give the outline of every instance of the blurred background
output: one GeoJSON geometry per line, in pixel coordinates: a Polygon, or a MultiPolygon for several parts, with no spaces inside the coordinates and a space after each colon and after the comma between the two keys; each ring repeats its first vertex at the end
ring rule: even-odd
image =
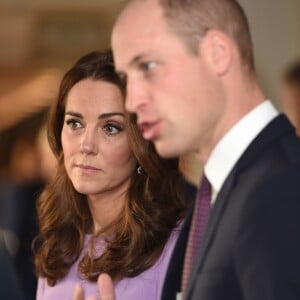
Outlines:
{"type": "MultiPolygon", "coordinates": [[[[5,229],[7,246],[14,257],[20,279],[28,299],[34,299],[35,281],[32,269],[32,259],[30,245],[37,228],[35,216],[35,198],[54,172],[55,162],[47,145],[45,135],[45,124],[48,108],[57,93],[58,85],[63,74],[79,57],[91,50],[106,48],[110,46],[110,35],[113,23],[123,0],[0,0],[0,226],[5,229]]],[[[300,0],[240,0],[248,16],[253,38],[258,76],[267,96],[281,111],[280,94],[280,85],[282,72],[289,64],[300,58],[300,0]]],[[[193,156],[183,158],[183,169],[189,180],[197,184],[200,174],[201,167],[193,156]]]]}
{"type": "MultiPolygon", "coordinates": [[[[112,26],[121,5],[122,0],[24,0],[0,0],[0,132],[14,125],[25,116],[41,109],[41,107],[49,105],[57,92],[58,84],[64,71],[82,55],[91,50],[105,48],[110,45],[110,35],[112,26]]],[[[283,69],[300,56],[300,0],[295,0],[250,0],[240,0],[248,16],[253,37],[255,51],[256,65],[259,77],[267,96],[280,108],[279,93],[280,77],[283,69]]],[[[191,178],[197,177],[191,169],[191,178]]]]}

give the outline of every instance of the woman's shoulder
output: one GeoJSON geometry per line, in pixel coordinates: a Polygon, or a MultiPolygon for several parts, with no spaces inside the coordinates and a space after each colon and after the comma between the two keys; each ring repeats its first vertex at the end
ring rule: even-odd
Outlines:
{"type": "Polygon", "coordinates": [[[159,269],[164,270],[167,268],[168,264],[172,254],[174,248],[181,230],[183,222],[183,220],[179,221],[178,221],[176,225],[171,232],[167,241],[159,258],[155,264],[154,264],[153,268],[159,270],[159,269]]]}
{"type": "Polygon", "coordinates": [[[137,276],[132,278],[124,278],[118,283],[116,287],[116,291],[117,299],[145,299],[147,300],[160,299],[160,297],[164,280],[167,270],[172,253],[182,226],[183,221],[179,221],[173,229],[169,237],[159,258],[154,265],[137,276]]]}
{"type": "Polygon", "coordinates": [[[185,220],[179,220],[176,225],[171,232],[169,237],[166,243],[164,248],[163,253],[166,252],[172,252],[182,228],[184,221],[185,220]]]}

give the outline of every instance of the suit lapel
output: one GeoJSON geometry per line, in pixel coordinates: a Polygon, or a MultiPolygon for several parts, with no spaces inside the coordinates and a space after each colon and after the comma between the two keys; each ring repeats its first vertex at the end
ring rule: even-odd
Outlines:
{"type": "Polygon", "coordinates": [[[245,152],[241,157],[225,181],[218,195],[209,220],[205,234],[201,243],[198,256],[193,269],[191,275],[187,288],[187,295],[186,299],[191,299],[192,291],[193,293],[194,284],[197,278],[197,274],[201,269],[206,256],[216,231],[223,212],[230,197],[230,194],[235,184],[236,178],[240,171],[250,164],[257,156],[277,138],[294,130],[290,123],[284,115],[280,115],[273,120],[255,139],[249,146],[245,152]]]}
{"type": "Polygon", "coordinates": [[[212,210],[205,234],[202,240],[201,245],[198,256],[193,269],[191,275],[187,288],[187,295],[186,299],[190,299],[190,296],[193,290],[194,283],[197,278],[197,274],[203,263],[206,255],[209,249],[209,247],[219,222],[221,218],[222,213],[226,206],[228,195],[231,191],[235,181],[235,172],[231,172],[230,176],[228,177],[221,190],[217,198],[214,206],[212,210]]]}

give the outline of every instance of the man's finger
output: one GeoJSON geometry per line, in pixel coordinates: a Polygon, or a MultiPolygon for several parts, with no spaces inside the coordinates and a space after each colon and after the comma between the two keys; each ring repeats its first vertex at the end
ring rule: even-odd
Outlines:
{"type": "Polygon", "coordinates": [[[100,299],[103,300],[115,300],[115,295],[113,282],[111,278],[108,274],[101,274],[98,279],[98,286],[100,294],[100,299]]]}

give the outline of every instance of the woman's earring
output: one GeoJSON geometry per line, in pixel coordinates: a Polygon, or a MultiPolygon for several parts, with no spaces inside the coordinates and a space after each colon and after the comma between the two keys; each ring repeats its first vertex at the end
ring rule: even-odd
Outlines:
{"type": "Polygon", "coordinates": [[[140,165],[137,169],[137,172],[139,175],[142,174],[142,167],[140,165]]]}

